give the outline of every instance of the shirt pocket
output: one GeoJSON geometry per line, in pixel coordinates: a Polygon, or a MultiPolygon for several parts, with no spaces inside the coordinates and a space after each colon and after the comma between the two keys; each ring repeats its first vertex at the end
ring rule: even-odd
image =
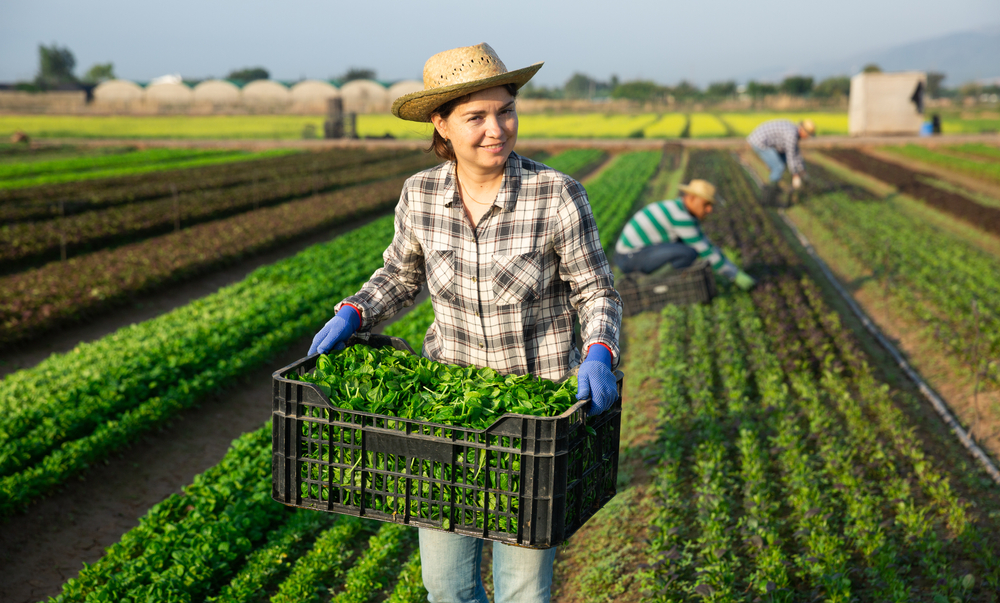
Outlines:
{"type": "Polygon", "coordinates": [[[455,282],[456,260],[454,250],[431,250],[426,259],[426,273],[428,286],[431,296],[451,300],[455,298],[455,282]]]}
{"type": "Polygon", "coordinates": [[[514,305],[526,303],[538,298],[541,278],[541,266],[538,251],[525,254],[509,256],[494,256],[492,264],[492,271],[493,289],[496,305],[514,305]]]}

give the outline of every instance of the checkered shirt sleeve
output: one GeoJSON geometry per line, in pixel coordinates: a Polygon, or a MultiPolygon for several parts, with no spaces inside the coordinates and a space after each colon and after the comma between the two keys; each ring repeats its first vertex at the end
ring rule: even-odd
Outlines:
{"type": "Polygon", "coordinates": [[[788,169],[794,174],[800,174],[805,172],[804,161],[799,146],[798,125],[788,120],[771,120],[763,123],[753,130],[747,138],[748,143],[757,148],[772,148],[780,153],[784,153],[788,169]]]}
{"type": "Polygon", "coordinates": [[[574,318],[579,317],[584,351],[597,342],[608,346],[617,365],[622,307],[584,188],[572,178],[513,152],[507,160],[503,182],[492,207],[480,220],[474,232],[465,214],[454,177],[454,163],[448,162],[415,175],[406,181],[395,214],[395,235],[383,256],[384,264],[357,294],[344,300],[361,308],[364,332],[411,303],[426,282],[436,315],[424,342],[424,354],[439,362],[469,366],[491,367],[505,374],[530,374],[549,379],[559,379],[582,360],[574,332],[574,318]]]}

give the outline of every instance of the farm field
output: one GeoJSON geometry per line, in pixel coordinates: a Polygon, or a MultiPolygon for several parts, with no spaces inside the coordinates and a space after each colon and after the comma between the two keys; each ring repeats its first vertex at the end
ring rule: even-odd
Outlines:
{"type": "Polygon", "coordinates": [[[816,126],[818,136],[829,135],[846,135],[848,131],[848,119],[846,113],[821,113],[813,112],[791,113],[762,113],[724,113],[719,116],[732,130],[736,135],[743,136],[749,135],[753,129],[765,121],[776,119],[785,119],[796,122],[806,118],[813,120],[816,126]]]}
{"type": "MultiPolygon", "coordinates": [[[[36,138],[192,139],[285,140],[322,137],[324,115],[112,116],[0,115],[0,137],[7,138],[18,129],[36,138]]],[[[595,113],[573,114],[524,113],[520,115],[520,138],[624,138],[642,136],[650,138],[676,138],[684,134],[688,113],[663,113],[609,114],[595,113]]],[[[848,134],[847,114],[840,112],[755,112],[751,113],[693,113],[691,137],[747,136],[758,124],[771,119],[787,119],[795,121],[808,117],[815,122],[819,136],[848,134]]],[[[365,138],[429,139],[431,125],[400,120],[389,114],[359,114],[356,122],[358,137],[365,138]]],[[[946,117],[943,122],[943,132],[951,134],[969,134],[998,131],[1000,120],[946,117]]]]}
{"type": "MultiPolygon", "coordinates": [[[[676,168],[714,181],[729,202],[706,222],[706,231],[761,282],[750,294],[721,284],[722,293],[710,306],[672,307],[626,319],[623,358],[626,379],[619,496],[562,549],[557,567],[556,600],[753,600],[992,601],[1000,582],[999,493],[907,389],[886,377],[810,276],[769,213],[758,205],[753,183],[728,152],[671,149],[608,155],[586,148],[550,155],[544,161],[571,174],[598,173],[585,182],[606,251],[635,207],[651,201],[676,168]]],[[[68,479],[87,478],[87,465],[99,462],[212,393],[238,386],[240,377],[321,326],[335,301],[360,285],[378,264],[393,228],[386,216],[253,273],[235,286],[4,378],[0,385],[0,507],[10,523],[68,479]],[[38,401],[30,407],[17,403],[24,395],[38,401]],[[338,270],[328,270],[330,257],[340,258],[338,270]]],[[[422,601],[414,531],[400,526],[284,508],[270,499],[270,425],[239,437],[220,463],[153,507],[98,560],[62,586],[56,600],[243,600],[263,594],[273,600],[422,601]]],[[[277,210],[303,203],[303,214],[288,213],[290,225],[326,212],[325,228],[365,211],[391,207],[404,175],[420,168],[412,153],[353,163],[341,154],[323,157],[353,175],[371,167],[373,174],[313,192],[310,168],[284,177],[305,183],[286,201],[145,239],[190,235],[180,247],[194,246],[200,228],[225,223],[236,232],[249,233],[261,226],[226,221],[244,217],[275,224],[277,210]]],[[[818,221],[847,212],[879,210],[840,192],[804,204],[818,221]]],[[[434,311],[425,301],[386,329],[418,346],[434,311]]],[[[989,261],[958,241],[946,247],[942,238],[937,262],[960,253],[965,279],[955,285],[973,284],[989,261]]],[[[863,228],[873,220],[904,229],[881,214],[863,214],[850,228],[863,228]]],[[[112,191],[105,205],[126,207],[151,201],[128,202],[112,191]]],[[[933,279],[926,279],[913,299],[932,295],[933,279]]],[[[943,328],[969,329],[965,317],[958,315],[943,328]]],[[[898,264],[893,278],[921,279],[898,264]]],[[[106,252],[110,262],[119,246],[84,254],[79,259],[106,252]]]]}

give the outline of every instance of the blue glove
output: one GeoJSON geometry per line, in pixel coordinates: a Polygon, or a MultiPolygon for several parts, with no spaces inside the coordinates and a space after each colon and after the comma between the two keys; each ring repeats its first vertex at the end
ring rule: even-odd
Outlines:
{"type": "Polygon", "coordinates": [[[610,352],[604,345],[593,344],[588,348],[588,352],[578,371],[578,399],[592,399],[587,416],[595,416],[607,410],[618,398],[617,381],[611,369],[612,357],[610,352]]]}
{"type": "Polygon", "coordinates": [[[331,350],[341,350],[345,348],[345,343],[355,331],[359,328],[361,321],[358,311],[350,305],[344,304],[339,311],[314,337],[308,355],[319,353],[325,353],[331,350]]]}

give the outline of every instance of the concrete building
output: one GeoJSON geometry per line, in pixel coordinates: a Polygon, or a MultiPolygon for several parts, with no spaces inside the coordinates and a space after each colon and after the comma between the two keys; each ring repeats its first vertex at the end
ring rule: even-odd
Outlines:
{"type": "Polygon", "coordinates": [[[923,113],[926,87],[926,74],[922,72],[899,72],[897,73],[861,73],[851,78],[849,102],[849,133],[853,136],[888,135],[917,135],[926,118],[923,113]]]}

